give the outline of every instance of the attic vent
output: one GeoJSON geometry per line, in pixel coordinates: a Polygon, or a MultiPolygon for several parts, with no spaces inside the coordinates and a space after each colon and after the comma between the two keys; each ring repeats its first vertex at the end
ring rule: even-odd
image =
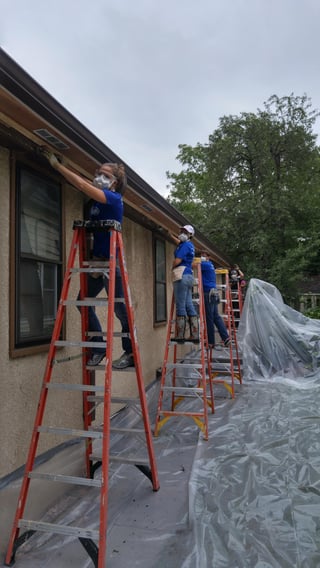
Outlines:
{"type": "Polygon", "coordinates": [[[64,150],[69,149],[69,147],[46,129],[38,129],[33,131],[36,134],[47,142],[54,147],[59,150],[64,150]]]}
{"type": "Polygon", "coordinates": [[[145,203],[141,205],[141,208],[149,212],[152,212],[153,211],[152,207],[151,207],[147,204],[145,203]]]}

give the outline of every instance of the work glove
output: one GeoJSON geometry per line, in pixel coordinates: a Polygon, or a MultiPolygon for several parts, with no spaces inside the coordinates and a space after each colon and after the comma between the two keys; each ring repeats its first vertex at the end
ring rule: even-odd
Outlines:
{"type": "Polygon", "coordinates": [[[60,163],[55,154],[46,149],[42,151],[42,153],[48,160],[53,168],[56,169],[58,164],[60,163]]]}

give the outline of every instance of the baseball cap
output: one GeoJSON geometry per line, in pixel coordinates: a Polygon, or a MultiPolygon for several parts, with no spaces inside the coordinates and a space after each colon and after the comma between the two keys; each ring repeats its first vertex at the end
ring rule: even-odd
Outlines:
{"type": "Polygon", "coordinates": [[[194,228],[192,228],[194,227],[190,225],[187,225],[180,227],[180,229],[184,229],[186,231],[192,236],[194,236],[195,232],[194,228]]]}

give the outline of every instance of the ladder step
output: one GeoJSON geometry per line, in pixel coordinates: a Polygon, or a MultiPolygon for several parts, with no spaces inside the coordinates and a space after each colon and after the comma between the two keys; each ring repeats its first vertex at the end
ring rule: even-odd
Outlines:
{"type": "Polygon", "coordinates": [[[204,412],[193,412],[173,411],[166,411],[162,410],[158,412],[160,413],[158,414],[165,416],[186,416],[195,417],[193,416],[200,417],[204,417],[204,412]]]}
{"type": "MultiPolygon", "coordinates": [[[[175,392],[179,393],[186,392],[203,393],[203,390],[205,389],[198,387],[176,387],[168,386],[164,386],[160,388],[163,391],[175,392]]],[[[193,380],[197,380],[199,379],[195,379],[193,380]]]]}
{"type": "MultiPolygon", "coordinates": [[[[110,427],[109,431],[115,433],[135,434],[145,434],[145,430],[141,428],[132,428],[114,427],[110,427]]],[[[103,427],[104,426],[98,426],[100,427],[95,427],[95,430],[98,431],[102,431],[103,427]]]]}
{"type": "MultiPolygon", "coordinates": [[[[109,459],[109,460],[114,462],[130,464],[137,465],[145,465],[149,466],[150,464],[149,460],[145,458],[137,457],[131,457],[117,456],[110,454],[109,459]]],[[[90,460],[95,461],[100,461],[102,460],[102,456],[98,454],[91,454],[90,456],[90,460]]]]}
{"type": "Polygon", "coordinates": [[[94,348],[95,347],[99,347],[106,348],[106,341],[98,341],[100,342],[92,341],[74,341],[60,340],[56,340],[54,343],[55,346],[78,347],[90,347],[94,348]]]}
{"type": "MultiPolygon", "coordinates": [[[[104,392],[105,388],[104,386],[100,385],[91,385],[67,383],[62,383],[49,382],[45,383],[45,385],[48,389],[65,390],[71,390],[89,392],[104,392]]],[[[100,398],[103,400],[103,397],[100,398]]]]}
{"type": "Polygon", "coordinates": [[[70,271],[72,273],[98,273],[98,274],[103,272],[105,274],[109,274],[109,267],[102,266],[98,267],[97,266],[93,267],[72,268],[70,271]]]}
{"type": "Polygon", "coordinates": [[[101,479],[97,479],[87,478],[72,476],[68,476],[60,474],[55,474],[35,472],[29,472],[28,476],[33,479],[46,480],[70,484],[97,487],[101,487],[102,483],[101,479]]]}
{"type": "Polygon", "coordinates": [[[197,364],[198,363],[186,363],[180,362],[178,363],[170,363],[166,366],[168,370],[179,369],[201,369],[202,367],[201,363],[197,364]]]}
{"type": "MultiPolygon", "coordinates": [[[[112,397],[110,402],[117,404],[140,404],[140,400],[139,398],[119,397],[112,397]]],[[[96,402],[100,403],[104,402],[104,397],[100,396],[93,396],[89,395],[86,399],[90,402],[96,402]]]]}
{"type": "MultiPolygon", "coordinates": [[[[86,298],[82,300],[64,300],[62,301],[62,305],[66,306],[68,305],[79,306],[102,306],[104,307],[108,305],[108,298],[86,298]]],[[[125,301],[124,298],[115,298],[114,301],[119,303],[119,302],[123,303],[125,301]]]]}
{"type": "Polygon", "coordinates": [[[50,427],[44,426],[38,426],[37,431],[41,433],[46,433],[70,436],[88,438],[96,438],[100,439],[103,437],[101,432],[76,429],[50,427]]]}
{"type": "Polygon", "coordinates": [[[67,525],[62,525],[36,521],[24,519],[19,519],[18,526],[25,529],[30,530],[52,533],[67,535],[72,535],[77,537],[81,537],[88,538],[95,540],[99,540],[99,531],[95,530],[86,529],[67,525]]]}

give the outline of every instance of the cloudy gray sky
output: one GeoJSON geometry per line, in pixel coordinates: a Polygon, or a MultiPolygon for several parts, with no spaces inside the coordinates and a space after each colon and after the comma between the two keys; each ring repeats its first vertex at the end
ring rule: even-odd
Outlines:
{"type": "MultiPolygon", "coordinates": [[[[176,159],[179,144],[206,143],[209,135],[218,127],[220,116],[244,112],[255,112],[273,93],[279,96],[308,94],[314,108],[320,109],[320,81],[319,64],[320,42],[320,0],[47,0],[0,0],[0,46],[55,98],[162,195],[167,195],[166,170],[178,172],[181,166],[176,159]]],[[[318,120],[315,131],[320,133],[320,124],[318,120]]]]}

